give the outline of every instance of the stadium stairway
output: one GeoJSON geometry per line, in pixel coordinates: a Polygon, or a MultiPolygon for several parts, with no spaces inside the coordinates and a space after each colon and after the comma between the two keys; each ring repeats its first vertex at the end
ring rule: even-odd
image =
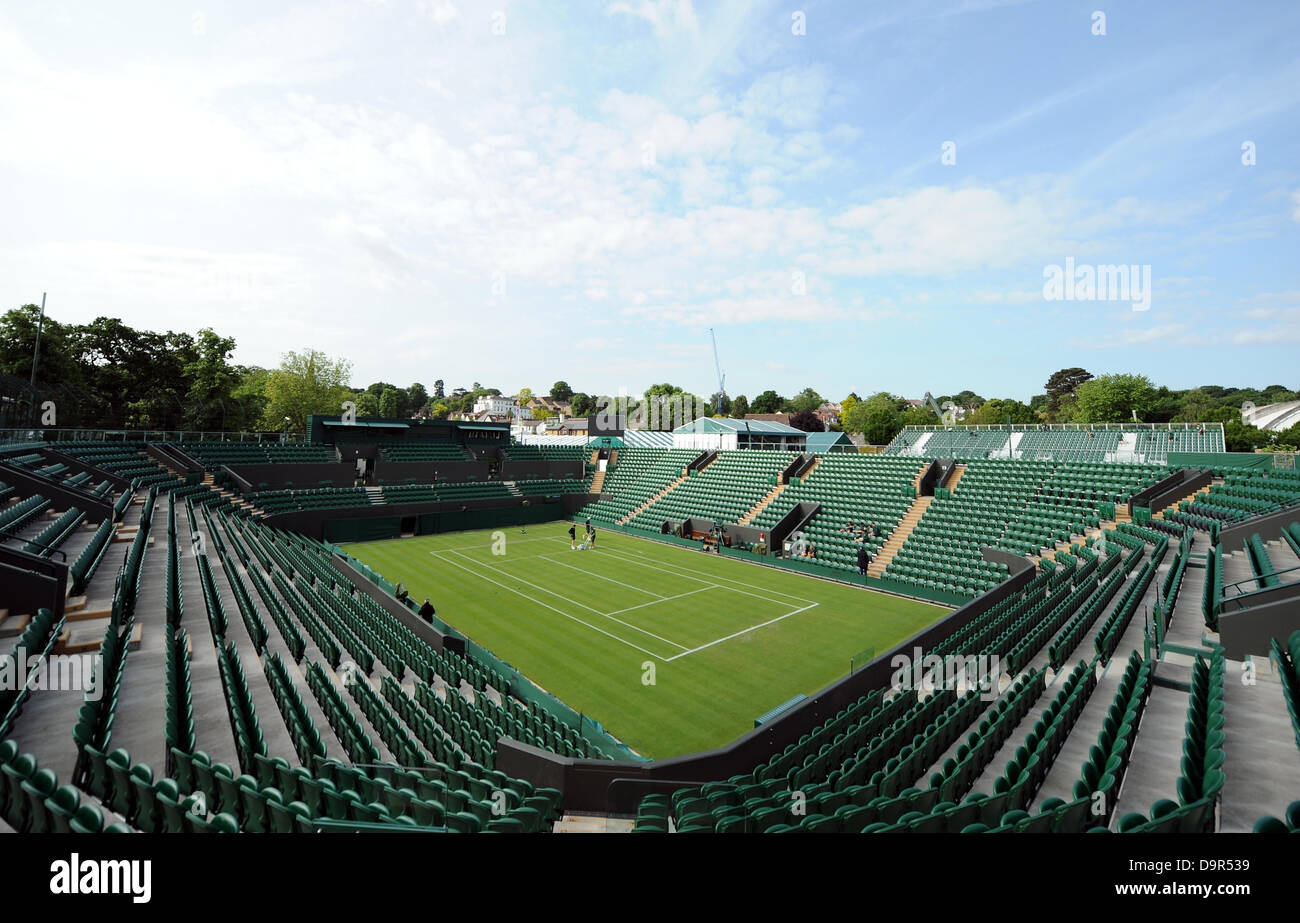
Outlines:
{"type": "Polygon", "coordinates": [[[226,487],[216,485],[212,472],[205,472],[202,483],[211,489],[216,491],[223,497],[227,498],[237,507],[248,509],[258,514],[264,514],[263,510],[246,500],[238,493],[226,487]]]}
{"type": "Polygon", "coordinates": [[[788,486],[787,482],[776,485],[753,507],[740,517],[737,524],[742,526],[747,525],[778,497],[788,486]]]}
{"type": "Polygon", "coordinates": [[[1195,502],[1209,492],[1209,486],[1196,491],[1171,503],[1165,510],[1153,511],[1152,518],[1157,519],[1164,519],[1168,509],[1178,510],[1183,502],[1195,502]]]}
{"type": "Polygon", "coordinates": [[[651,505],[673,490],[688,478],[688,474],[684,471],[682,474],[657,493],[638,506],[625,516],[618,520],[618,525],[624,525],[633,519],[646,509],[651,505]]]}
{"type": "MultiPolygon", "coordinates": [[[[1119,523],[1115,520],[1107,520],[1103,519],[1097,527],[1086,529],[1081,537],[1084,544],[1090,547],[1094,546],[1098,538],[1107,532],[1116,530],[1119,523]]],[[[1080,542],[1072,535],[1070,540],[1065,542],[1058,542],[1049,550],[1042,554],[1030,555],[1030,558],[1036,562],[1058,551],[1068,551],[1080,542]]]]}
{"type": "Polygon", "coordinates": [[[632,818],[598,815],[576,814],[566,814],[554,824],[552,833],[631,833],[635,823],[632,818]]]}
{"type": "Polygon", "coordinates": [[[1260,817],[1268,815],[1282,816],[1286,805],[1300,790],[1300,766],[1290,717],[1282,690],[1281,678],[1268,657],[1255,657],[1248,662],[1254,671],[1253,682],[1246,681],[1247,664],[1228,660],[1225,672],[1224,703],[1227,720],[1225,739],[1225,781],[1220,814],[1220,830],[1224,832],[1250,832],[1260,817]]]}
{"type": "Polygon", "coordinates": [[[868,568],[868,576],[879,578],[883,576],[885,569],[902,547],[934,499],[933,495],[916,498],[868,568]]]}
{"type": "Polygon", "coordinates": [[[383,505],[385,501],[383,497],[383,488],[376,486],[367,486],[365,489],[371,505],[383,505]]]}
{"type": "Polygon", "coordinates": [[[966,465],[962,463],[954,465],[954,470],[950,477],[948,482],[945,486],[951,491],[955,491],[960,481],[966,470],[966,465]]]}
{"type": "Polygon", "coordinates": [[[597,494],[601,493],[606,475],[606,470],[597,470],[592,479],[589,489],[590,493],[597,494]]]}
{"type": "Polygon", "coordinates": [[[514,481],[507,482],[501,482],[510,492],[512,496],[518,497],[522,497],[523,493],[519,489],[514,481]]]}

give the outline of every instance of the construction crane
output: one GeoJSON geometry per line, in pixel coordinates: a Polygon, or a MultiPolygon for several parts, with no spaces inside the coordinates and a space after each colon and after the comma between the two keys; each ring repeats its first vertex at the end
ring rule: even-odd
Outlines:
{"type": "Polygon", "coordinates": [[[720,367],[714,328],[709,328],[711,337],[716,370],[719,382],[718,395],[715,404],[715,413],[721,414],[722,401],[725,396],[725,376],[720,367]]]}

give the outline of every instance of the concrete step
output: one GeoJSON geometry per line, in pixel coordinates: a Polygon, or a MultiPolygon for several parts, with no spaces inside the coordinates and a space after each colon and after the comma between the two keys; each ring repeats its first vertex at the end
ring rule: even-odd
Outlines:
{"type": "Polygon", "coordinates": [[[566,814],[553,825],[553,833],[629,833],[635,825],[633,818],[614,817],[599,815],[566,814]]]}

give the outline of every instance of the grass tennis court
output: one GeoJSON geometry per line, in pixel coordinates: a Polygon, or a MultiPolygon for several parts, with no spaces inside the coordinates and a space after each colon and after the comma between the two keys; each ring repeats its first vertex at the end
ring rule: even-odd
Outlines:
{"type": "Polygon", "coordinates": [[[870,647],[881,653],[949,612],[946,608],[610,532],[600,531],[595,550],[571,551],[565,522],[518,529],[458,533],[346,545],[345,550],[394,582],[404,583],[417,603],[429,596],[442,619],[575,709],[592,716],[641,755],[660,758],[724,745],[753,727],[754,718],[799,693],[810,694],[847,673],[852,656],[870,647]],[[652,668],[654,684],[644,682],[652,668]]]}

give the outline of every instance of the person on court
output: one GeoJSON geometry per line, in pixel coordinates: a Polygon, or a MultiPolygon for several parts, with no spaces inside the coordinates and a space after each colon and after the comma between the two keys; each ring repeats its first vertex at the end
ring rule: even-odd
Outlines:
{"type": "Polygon", "coordinates": [[[870,555],[865,544],[859,547],[857,554],[857,560],[859,572],[862,576],[866,576],[868,568],[870,564],[870,555]]]}
{"type": "Polygon", "coordinates": [[[587,528],[587,543],[590,549],[594,549],[596,542],[596,531],[588,519],[587,528]]]}
{"type": "Polygon", "coordinates": [[[571,546],[571,550],[576,550],[576,526],[571,523],[568,533],[570,537],[571,546]]]}

